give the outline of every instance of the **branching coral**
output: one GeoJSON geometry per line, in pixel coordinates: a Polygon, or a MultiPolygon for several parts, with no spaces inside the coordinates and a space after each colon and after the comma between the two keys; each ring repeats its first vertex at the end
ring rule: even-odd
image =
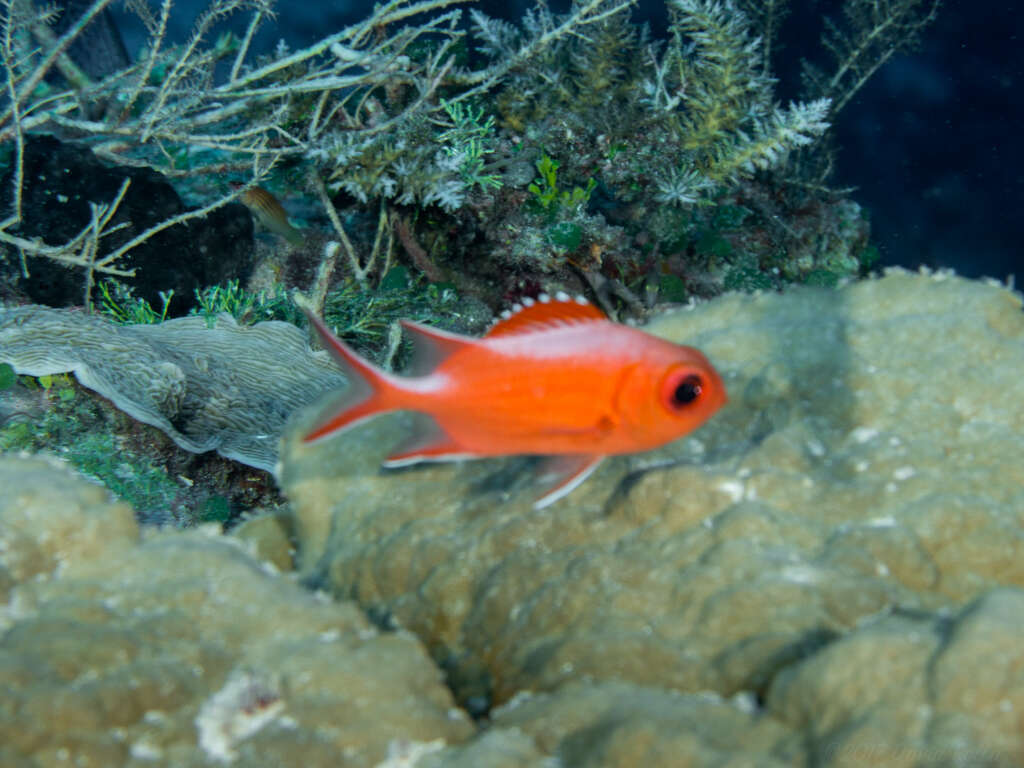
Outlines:
{"type": "Polygon", "coordinates": [[[936,19],[941,0],[848,0],[843,4],[843,20],[826,19],[822,42],[834,61],[834,70],[828,72],[809,62],[804,63],[804,80],[808,91],[834,101],[833,111],[838,112],[893,55],[914,45],[923,29],[936,19]]]}
{"type": "MultiPolygon", "coordinates": [[[[282,45],[270,56],[253,56],[249,48],[256,30],[273,18],[271,0],[212,0],[183,45],[167,44],[167,24],[174,0],[162,0],[157,11],[137,0],[128,3],[149,29],[150,42],[140,63],[96,81],[73,67],[68,47],[113,0],[98,0],[58,38],[47,30],[48,15],[28,0],[0,0],[0,46],[7,102],[0,108],[0,140],[11,142],[12,208],[0,225],[0,242],[26,266],[36,256],[85,270],[85,304],[98,274],[130,278],[124,255],[154,235],[247,195],[266,175],[287,165],[292,181],[312,187],[326,212],[355,281],[371,288],[390,267],[396,237],[417,269],[434,281],[454,274],[480,285],[502,271],[557,273],[564,283],[570,264],[590,283],[595,272],[636,280],[659,265],[658,250],[681,238],[659,230],[650,255],[637,252],[626,239],[638,234],[631,220],[669,221],[662,208],[680,212],[680,227],[698,228],[698,207],[712,207],[762,172],[780,169],[794,150],[814,144],[833,114],[893,52],[904,46],[933,18],[939,0],[846,0],[846,24],[828,23],[824,44],[838,62],[833,74],[807,68],[808,100],[782,107],[774,99],[770,55],[785,8],[784,0],[668,0],[668,39],[656,40],[629,19],[635,0],[575,0],[566,14],[555,14],[541,2],[516,25],[470,10],[468,26],[454,0],[387,0],[366,19],[295,52],[282,45]],[[96,203],[78,235],[62,243],[44,243],[22,232],[23,149],[28,133],[53,129],[73,135],[103,158],[154,168],[171,176],[233,174],[245,180],[227,191],[215,190],[207,203],[148,228],[115,248],[108,239],[121,196],[96,203]],[[377,218],[380,259],[358,259],[341,223],[369,212],[377,218]],[[232,12],[250,15],[246,35],[208,40],[215,22],[232,12]],[[559,165],[558,189],[529,191],[538,162],[559,165]],[[457,240],[488,249],[487,257],[455,252],[457,240]],[[579,189],[582,195],[565,205],[560,192],[579,189]],[[559,205],[530,206],[547,193],[559,205]],[[49,84],[58,70],[66,85],[49,84]],[[604,269],[608,260],[630,269],[604,269]]],[[[322,297],[334,275],[331,255],[316,277],[322,297]]]]}
{"type": "MultiPolygon", "coordinates": [[[[430,43],[407,55],[410,67],[421,66],[420,62],[445,61],[444,66],[432,64],[428,70],[441,72],[426,94],[422,82],[417,90],[392,86],[365,94],[362,101],[349,100],[360,108],[355,114],[341,106],[330,132],[307,156],[324,169],[333,191],[344,190],[362,203],[379,196],[402,205],[438,206],[448,212],[461,208],[472,189],[500,187],[501,177],[488,168],[484,156],[494,152],[494,122],[474,100],[487,91],[503,86],[520,66],[534,68],[553,55],[573,37],[582,37],[610,16],[626,10],[633,0],[593,1],[576,4],[568,15],[556,16],[541,8],[526,15],[521,31],[473,10],[474,28],[470,34],[456,26],[457,12],[446,15],[447,24],[433,24],[430,43]],[[502,53],[478,69],[455,69],[450,56],[457,43],[464,44],[468,34],[470,44],[502,53]],[[435,89],[448,92],[449,98],[429,98],[435,89]],[[413,111],[408,103],[422,99],[413,111]]],[[[403,56],[412,45],[402,40],[403,56]]]]}
{"type": "Polygon", "coordinates": [[[44,85],[51,70],[67,71],[67,48],[113,0],[96,0],[59,40],[47,34],[47,15],[23,0],[4,0],[0,5],[0,56],[4,64],[5,105],[0,108],[0,141],[13,141],[12,211],[0,224],[0,242],[16,250],[20,258],[43,257],[86,270],[86,304],[95,273],[126,277],[133,273],[120,265],[123,255],[161,230],[206,214],[249,192],[280,160],[330,154],[335,146],[359,146],[400,126],[413,125],[420,111],[437,111],[435,89],[454,64],[450,49],[457,37],[457,12],[444,10],[456,0],[393,0],[378,7],[370,17],[294,53],[280,48],[273,57],[250,58],[249,44],[256,29],[270,17],[270,0],[215,0],[197,20],[193,33],[183,45],[171,46],[166,43],[167,21],[174,3],[164,0],[155,16],[144,3],[129,3],[150,30],[148,54],[142,62],[96,82],[78,72],[63,91],[44,85]],[[22,165],[25,134],[45,129],[73,132],[99,156],[125,164],[148,166],[172,176],[233,172],[246,175],[247,183],[226,192],[200,208],[162,222],[115,249],[105,250],[103,240],[122,197],[95,203],[92,220],[68,242],[47,244],[20,235],[22,189],[27,182],[22,165]],[[214,22],[239,11],[252,14],[245,39],[221,38],[211,44],[206,39],[214,22]],[[384,114],[374,91],[384,87],[411,93],[392,113],[384,114]],[[417,59],[407,50],[426,37],[433,39],[432,53],[417,59]],[[228,78],[215,81],[214,66],[221,61],[231,62],[228,78]],[[413,17],[425,19],[419,26],[406,24],[413,17]]]}
{"type": "MultiPolygon", "coordinates": [[[[497,102],[515,126],[535,119],[532,109],[554,114],[580,134],[601,133],[606,142],[619,146],[614,160],[608,164],[605,180],[614,182],[620,194],[654,185],[662,202],[689,204],[703,200],[716,185],[734,183],[740,176],[777,166],[791,149],[808,144],[826,129],[827,98],[782,109],[772,102],[772,80],[765,72],[760,43],[744,14],[728,0],[671,0],[669,40],[664,44],[652,42],[628,25],[627,15],[620,13],[597,25],[590,36],[565,40],[562,49],[549,52],[544,68],[512,73],[497,102]]],[[[510,33],[500,26],[490,31],[491,51],[506,50],[510,33]]]]}

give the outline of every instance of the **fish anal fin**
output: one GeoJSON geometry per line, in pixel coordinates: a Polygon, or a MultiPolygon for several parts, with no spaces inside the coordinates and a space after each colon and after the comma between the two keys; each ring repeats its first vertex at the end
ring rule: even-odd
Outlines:
{"type": "Polygon", "coordinates": [[[454,441],[432,418],[420,413],[416,419],[415,426],[410,434],[383,462],[384,467],[399,467],[426,461],[451,461],[475,457],[454,441]]]}
{"type": "Polygon", "coordinates": [[[560,294],[555,297],[541,296],[538,300],[524,299],[522,305],[517,305],[507,313],[485,334],[485,338],[523,333],[584,322],[607,321],[607,317],[598,308],[582,299],[573,299],[564,294],[560,294]]]}
{"type": "Polygon", "coordinates": [[[577,487],[593,472],[603,459],[603,455],[578,454],[547,456],[539,466],[536,473],[539,484],[545,488],[544,492],[534,503],[534,509],[543,509],[569,493],[577,487]]]}
{"type": "Polygon", "coordinates": [[[444,360],[454,353],[477,343],[475,339],[444,331],[407,320],[401,320],[400,324],[406,330],[413,345],[411,361],[404,372],[415,377],[429,374],[444,360]]]}

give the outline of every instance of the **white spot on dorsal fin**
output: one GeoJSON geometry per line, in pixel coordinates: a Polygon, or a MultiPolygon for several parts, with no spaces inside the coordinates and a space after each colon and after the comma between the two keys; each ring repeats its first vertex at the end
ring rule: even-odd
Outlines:
{"type": "Polygon", "coordinates": [[[562,291],[558,291],[555,296],[555,300],[562,302],[566,302],[570,300],[570,298],[568,294],[562,291]]]}
{"type": "Polygon", "coordinates": [[[576,324],[608,320],[603,312],[587,301],[575,302],[568,298],[564,301],[546,302],[523,299],[524,306],[517,304],[502,314],[502,319],[487,332],[486,336],[490,337],[529,332],[576,324]]]}
{"type": "Polygon", "coordinates": [[[548,303],[551,301],[551,297],[546,293],[540,293],[537,298],[538,301],[542,303],[548,303]]]}
{"type": "Polygon", "coordinates": [[[523,307],[532,307],[535,303],[535,299],[528,297],[524,297],[522,300],[523,307]]]}
{"type": "Polygon", "coordinates": [[[574,299],[576,303],[581,305],[585,305],[589,304],[586,298],[581,295],[577,295],[574,299]]]}

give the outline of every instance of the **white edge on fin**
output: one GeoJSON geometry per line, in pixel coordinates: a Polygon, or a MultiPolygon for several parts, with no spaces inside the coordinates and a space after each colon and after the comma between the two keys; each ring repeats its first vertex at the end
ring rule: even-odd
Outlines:
{"type": "MultiPolygon", "coordinates": [[[[384,412],[373,412],[359,418],[346,424],[342,427],[332,431],[328,432],[308,441],[303,437],[300,442],[305,445],[314,446],[323,441],[340,435],[382,414],[384,412]]],[[[329,418],[323,418],[316,421],[310,429],[306,430],[306,434],[310,434],[328,423],[335,418],[346,409],[344,405],[331,411],[333,415],[329,418]]]]}
{"type": "Polygon", "coordinates": [[[534,502],[533,507],[536,511],[542,509],[552,504],[570,493],[585,481],[601,463],[604,457],[602,456],[596,456],[592,462],[576,475],[572,477],[565,483],[556,487],[546,494],[542,496],[534,502]]]}
{"type": "Polygon", "coordinates": [[[410,456],[405,458],[394,460],[386,460],[382,461],[382,466],[386,468],[397,468],[414,465],[420,463],[433,463],[459,461],[477,459],[482,457],[474,454],[447,454],[438,456],[410,456]]]}

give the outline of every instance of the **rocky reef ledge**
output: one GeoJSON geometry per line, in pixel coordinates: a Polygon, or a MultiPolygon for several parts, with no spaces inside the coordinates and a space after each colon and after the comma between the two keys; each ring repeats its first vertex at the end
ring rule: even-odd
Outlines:
{"type": "Polygon", "coordinates": [[[378,461],[406,427],[406,416],[382,417],[321,445],[303,446],[297,438],[317,414],[301,413],[283,442],[278,477],[293,507],[291,543],[270,520],[253,519],[228,536],[202,529],[184,532],[139,530],[129,508],[48,458],[7,456],[0,463],[0,765],[330,766],[510,768],[514,766],[1015,766],[1024,762],[1024,320],[1018,295],[994,283],[896,271],[836,290],[802,289],[782,295],[730,296],[661,317],[651,332],[702,348],[726,377],[731,403],[701,431],[656,453],[608,460],[586,484],[551,509],[533,511],[529,460],[513,458],[381,472],[378,461]]]}

